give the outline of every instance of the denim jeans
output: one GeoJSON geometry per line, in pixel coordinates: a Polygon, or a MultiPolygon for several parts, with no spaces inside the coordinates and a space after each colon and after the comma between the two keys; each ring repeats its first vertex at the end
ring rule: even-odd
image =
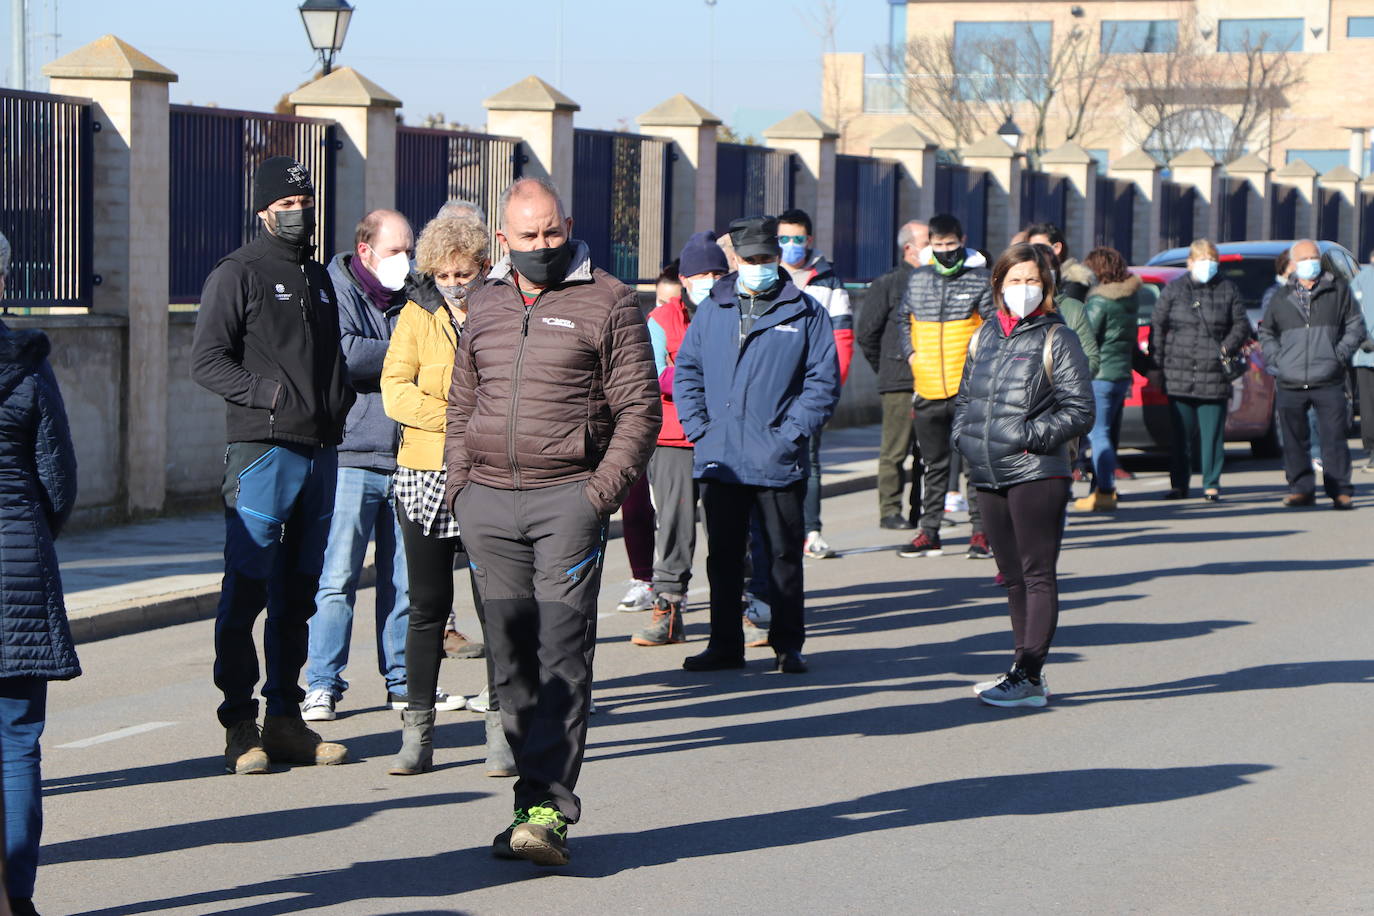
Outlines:
{"type": "Polygon", "coordinates": [[[316,611],[310,622],[307,682],[310,689],[329,689],[337,699],[349,686],[342,674],[348,663],[356,592],[367,546],[375,533],[377,666],[390,692],[404,694],[406,682],[405,647],[408,625],[409,591],[406,557],[392,500],[392,474],[345,466],[338,471],[334,510],[316,600],[316,611]]]}
{"type": "Polygon", "coordinates": [[[1121,413],[1125,398],[1130,388],[1130,379],[1113,381],[1093,380],[1092,385],[1096,409],[1096,418],[1089,435],[1093,453],[1094,485],[1097,490],[1104,492],[1115,491],[1116,453],[1111,434],[1112,429],[1121,413]]]}
{"type": "Polygon", "coordinates": [[[808,447],[809,467],[804,505],[804,532],[820,531],[822,527],[821,516],[822,493],[821,434],[818,430],[809,440],[808,447]]]}
{"type": "Polygon", "coordinates": [[[0,678],[0,754],[3,758],[4,824],[6,867],[6,890],[9,897],[28,898],[33,897],[42,827],[40,752],[39,742],[44,729],[46,714],[47,680],[29,677],[0,678]]]}

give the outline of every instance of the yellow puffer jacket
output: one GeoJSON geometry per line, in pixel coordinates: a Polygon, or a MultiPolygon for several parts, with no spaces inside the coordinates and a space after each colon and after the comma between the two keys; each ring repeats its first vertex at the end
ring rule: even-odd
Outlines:
{"type": "Polygon", "coordinates": [[[443,466],[447,398],[458,340],[447,310],[441,302],[431,303],[432,308],[411,300],[402,309],[391,337],[381,376],[381,390],[386,414],[401,424],[401,439],[397,457],[397,465],[418,470],[440,470],[443,466]]]}
{"type": "Polygon", "coordinates": [[[940,275],[932,266],[924,266],[912,272],[902,306],[901,316],[909,326],[909,335],[902,340],[904,355],[908,360],[914,355],[913,372],[916,394],[924,399],[937,400],[955,397],[958,393],[970,339],[984,321],[995,314],[989,283],[989,273],[982,258],[969,258],[963,269],[951,276],[940,275]]]}

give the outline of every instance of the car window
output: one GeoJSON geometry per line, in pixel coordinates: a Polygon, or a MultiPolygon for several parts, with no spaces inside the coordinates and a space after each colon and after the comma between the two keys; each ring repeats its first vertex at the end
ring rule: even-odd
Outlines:
{"type": "Polygon", "coordinates": [[[1143,326],[1148,325],[1151,321],[1152,313],[1161,293],[1161,287],[1152,283],[1143,283],[1137,294],[1138,314],[1138,325],[1143,326]]]}
{"type": "Polygon", "coordinates": [[[1232,281],[1238,288],[1242,300],[1247,308],[1258,308],[1264,293],[1275,281],[1273,258],[1247,258],[1239,260],[1228,260],[1224,254],[1217,271],[1221,276],[1232,281]]]}
{"type": "Polygon", "coordinates": [[[1353,273],[1343,253],[1336,249],[1328,249],[1323,258],[1323,269],[1330,273],[1347,281],[1352,279],[1353,273]]]}

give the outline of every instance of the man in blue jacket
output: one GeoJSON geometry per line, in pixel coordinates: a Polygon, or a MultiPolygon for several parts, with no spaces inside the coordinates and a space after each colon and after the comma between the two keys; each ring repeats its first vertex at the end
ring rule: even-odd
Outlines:
{"type": "Polygon", "coordinates": [[[751,511],[758,507],[770,556],[773,603],[769,642],[776,655],[776,668],[788,673],[805,673],[802,558],[809,437],[818,434],[832,414],[840,394],[840,373],[831,321],[824,307],[779,275],[780,248],[776,218],[754,217],[732,221],[729,234],[739,263],[738,271],[724,276],[700,305],[677,358],[673,394],[686,437],[694,444],[694,475],[700,482],[708,546],[707,574],[711,585],[711,631],[706,651],[683,660],[686,670],[703,671],[744,667],[744,645],[740,585],[751,511]]]}

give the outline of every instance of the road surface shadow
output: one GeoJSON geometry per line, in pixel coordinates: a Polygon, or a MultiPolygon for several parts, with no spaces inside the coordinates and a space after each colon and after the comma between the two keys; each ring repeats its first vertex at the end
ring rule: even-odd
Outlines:
{"type": "Polygon", "coordinates": [[[1166,682],[1096,691],[1080,691],[1070,694],[1055,694],[1055,705],[1083,705],[1106,701],[1165,699],[1194,695],[1249,690],[1291,689],[1342,683],[1361,684],[1374,684],[1374,660],[1356,660],[1299,662],[1257,666],[1166,682]]]}

